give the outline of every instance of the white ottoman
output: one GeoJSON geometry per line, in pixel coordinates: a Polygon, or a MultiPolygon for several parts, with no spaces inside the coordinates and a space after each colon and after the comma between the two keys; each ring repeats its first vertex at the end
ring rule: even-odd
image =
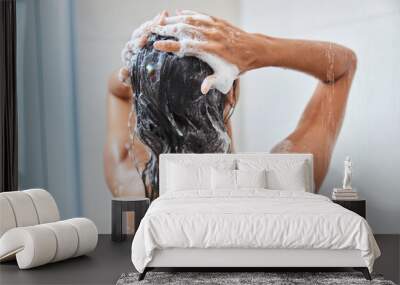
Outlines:
{"type": "Polygon", "coordinates": [[[82,255],[94,250],[97,244],[98,233],[95,225],[91,220],[84,218],[76,218],[63,221],[59,221],[59,215],[58,208],[53,198],[47,191],[40,189],[33,189],[31,190],[0,193],[0,261],[10,260],[16,258],[18,265],[20,269],[26,269],[61,260],[82,255]]]}

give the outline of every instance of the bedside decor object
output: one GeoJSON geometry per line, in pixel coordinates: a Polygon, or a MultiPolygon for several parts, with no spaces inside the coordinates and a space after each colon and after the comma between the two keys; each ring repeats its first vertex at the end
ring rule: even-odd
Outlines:
{"type": "Polygon", "coordinates": [[[343,181],[342,188],[334,188],[332,195],[332,199],[335,200],[358,200],[359,198],[358,194],[356,190],[352,188],[352,162],[350,156],[347,156],[344,162],[344,176],[343,181]]]}
{"type": "Polygon", "coordinates": [[[350,156],[347,156],[345,161],[344,162],[344,173],[343,186],[342,188],[346,190],[351,190],[352,188],[351,184],[352,182],[352,162],[350,156]]]}
{"type": "Polygon", "coordinates": [[[357,200],[360,198],[356,189],[350,189],[334,188],[332,195],[332,199],[335,200],[357,200]]]}
{"type": "Polygon", "coordinates": [[[338,204],[347,209],[359,215],[365,219],[366,219],[366,200],[360,199],[356,199],[358,200],[333,200],[334,203],[338,204]]]}
{"type": "Polygon", "coordinates": [[[84,218],[76,218],[60,221],[60,217],[57,205],[50,193],[42,189],[29,189],[31,190],[6,192],[0,193],[0,215],[1,219],[0,228],[0,262],[16,259],[20,269],[27,269],[50,263],[56,262],[85,254],[95,249],[98,239],[98,232],[96,226],[91,220],[84,218]]]}
{"type": "Polygon", "coordinates": [[[135,230],[137,230],[139,226],[140,222],[144,216],[149,206],[150,202],[149,198],[135,197],[121,197],[117,198],[112,198],[112,241],[117,241],[117,242],[125,240],[127,236],[127,230],[126,230],[129,226],[126,221],[130,219],[124,219],[124,217],[127,217],[129,213],[133,211],[135,216],[135,230]]]}

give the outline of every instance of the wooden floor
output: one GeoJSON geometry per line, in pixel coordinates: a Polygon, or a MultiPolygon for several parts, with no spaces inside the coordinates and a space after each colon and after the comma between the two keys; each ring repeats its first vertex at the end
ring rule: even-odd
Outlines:
{"type": "MultiPolygon", "coordinates": [[[[131,242],[127,241],[119,243],[112,242],[109,235],[100,235],[98,245],[96,250],[87,256],[84,256],[28,270],[19,270],[15,262],[11,262],[0,264],[0,285],[17,284],[115,284],[119,277],[122,273],[134,271],[130,258],[130,250],[131,242]]],[[[400,235],[377,235],[376,238],[382,252],[382,257],[377,260],[375,264],[375,272],[384,274],[385,278],[393,281],[399,284],[400,266],[400,235]]]]}

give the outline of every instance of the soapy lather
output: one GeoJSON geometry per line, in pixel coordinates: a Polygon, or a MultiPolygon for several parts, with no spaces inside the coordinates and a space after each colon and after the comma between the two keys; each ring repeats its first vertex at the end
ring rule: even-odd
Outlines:
{"type": "MultiPolygon", "coordinates": [[[[211,17],[191,11],[180,11],[177,16],[167,17],[165,14],[143,24],[139,28],[133,32],[130,41],[128,41],[122,53],[122,60],[126,69],[130,70],[134,56],[143,45],[142,35],[150,32],[163,36],[170,36],[176,38],[178,41],[169,40],[179,44],[179,48],[174,53],[180,57],[189,56],[193,56],[198,58],[207,63],[213,69],[214,74],[206,77],[201,86],[201,92],[206,95],[210,89],[216,89],[225,94],[231,89],[234,81],[239,75],[239,68],[235,65],[214,54],[203,51],[199,47],[206,42],[202,34],[194,29],[192,25],[182,23],[182,19],[186,17],[190,17],[195,20],[204,21],[212,21],[211,17]]],[[[123,76],[120,76],[124,83],[123,76]]]]}

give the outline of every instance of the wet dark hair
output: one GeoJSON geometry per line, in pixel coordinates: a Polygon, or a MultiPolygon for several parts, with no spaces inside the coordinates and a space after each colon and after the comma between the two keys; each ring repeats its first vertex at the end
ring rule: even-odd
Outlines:
{"type": "Polygon", "coordinates": [[[202,81],[213,72],[209,65],[194,57],[179,57],[174,54],[158,51],[153,48],[153,44],[156,40],[171,39],[170,37],[151,35],[146,45],[141,49],[133,60],[131,81],[134,87],[134,106],[136,114],[136,126],[134,133],[148,148],[150,152],[150,160],[146,163],[145,168],[141,175],[145,186],[150,185],[152,191],[146,191],[146,195],[151,199],[158,197],[158,165],[159,155],[163,153],[223,153],[230,152],[231,141],[228,135],[225,125],[224,110],[226,95],[215,89],[210,90],[205,96],[201,93],[200,88],[202,81]]]}

